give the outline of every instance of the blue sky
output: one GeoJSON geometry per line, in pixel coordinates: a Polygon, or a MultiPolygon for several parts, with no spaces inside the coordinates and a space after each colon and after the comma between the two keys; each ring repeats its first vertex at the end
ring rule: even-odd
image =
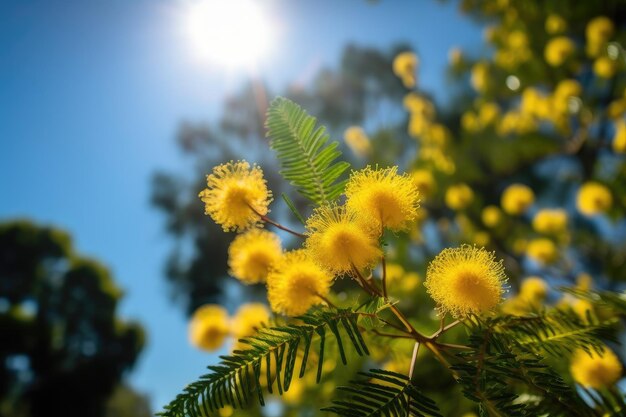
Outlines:
{"type": "MultiPolygon", "coordinates": [[[[173,142],[176,131],[182,119],[200,121],[216,119],[224,96],[235,91],[247,75],[196,63],[184,42],[178,17],[184,1],[129,0],[3,0],[0,6],[0,220],[28,217],[40,223],[54,224],[71,232],[77,251],[104,261],[127,294],[120,307],[123,316],[141,321],[149,332],[149,343],[130,379],[135,388],[150,395],[155,410],[174,397],[185,384],[195,379],[215,357],[194,350],[187,343],[185,316],[168,300],[162,269],[170,244],[163,230],[163,218],[149,205],[150,175],[157,169],[189,172],[173,142]]],[[[373,3],[362,0],[273,0],[265,4],[281,29],[271,58],[261,66],[260,74],[276,91],[296,80],[306,80],[321,66],[334,64],[347,41],[384,48],[399,40],[409,42],[419,50],[421,58],[421,86],[440,98],[445,96],[444,72],[449,47],[456,46],[477,50],[481,42],[481,28],[456,12],[456,2],[386,0],[373,3]]]]}

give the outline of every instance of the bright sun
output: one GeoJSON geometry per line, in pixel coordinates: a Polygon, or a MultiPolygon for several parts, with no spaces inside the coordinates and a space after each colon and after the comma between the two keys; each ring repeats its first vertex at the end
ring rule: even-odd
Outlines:
{"type": "Polygon", "coordinates": [[[252,67],[264,56],[268,53],[272,43],[274,34],[270,23],[257,1],[251,0],[192,0],[187,5],[184,17],[184,28],[192,48],[192,52],[199,61],[217,64],[230,68],[252,67]]]}

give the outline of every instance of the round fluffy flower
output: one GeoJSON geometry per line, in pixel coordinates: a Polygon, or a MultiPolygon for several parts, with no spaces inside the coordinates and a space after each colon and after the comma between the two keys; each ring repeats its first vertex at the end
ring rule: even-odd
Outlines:
{"type": "Polygon", "coordinates": [[[417,169],[411,172],[411,176],[420,194],[425,197],[431,196],[436,188],[436,185],[434,177],[431,171],[426,169],[417,169]]]}
{"type": "Polygon", "coordinates": [[[620,379],[623,369],[621,362],[612,350],[605,346],[602,355],[594,351],[586,352],[582,349],[576,350],[571,358],[570,371],[574,380],[579,384],[588,388],[599,389],[611,387],[620,379]]]}
{"type": "Polygon", "coordinates": [[[194,312],[190,321],[188,329],[188,333],[191,344],[203,350],[212,351],[216,350],[220,348],[229,332],[228,313],[222,306],[214,304],[208,304],[200,307],[194,312]]]}
{"type": "Polygon", "coordinates": [[[533,240],[529,242],[526,248],[526,252],[529,257],[537,262],[541,264],[547,264],[551,263],[557,259],[558,255],[558,250],[556,246],[552,240],[545,238],[539,238],[533,240]]]}
{"type": "Polygon", "coordinates": [[[234,277],[246,284],[253,284],[265,282],[267,275],[272,264],[278,260],[282,254],[281,244],[277,235],[271,232],[264,230],[255,228],[237,236],[230,245],[228,252],[229,273],[234,277]]]}
{"type": "Polygon", "coordinates": [[[582,95],[582,88],[581,84],[577,81],[573,79],[564,79],[559,82],[556,87],[554,91],[554,97],[562,99],[566,99],[570,97],[576,97],[582,95]]]}
{"type": "Polygon", "coordinates": [[[486,207],[482,210],[481,217],[482,221],[485,226],[492,228],[497,226],[501,222],[502,218],[502,213],[499,207],[492,205],[486,207]]]}
{"type": "Polygon", "coordinates": [[[357,171],[353,171],[347,184],[345,191],[347,209],[354,212],[380,230],[383,226],[395,231],[406,230],[416,218],[419,205],[419,192],[416,184],[408,174],[398,175],[396,166],[383,169],[373,169],[369,166],[364,169],[357,171]]]}
{"type": "Polygon", "coordinates": [[[489,85],[489,65],[485,62],[477,62],[472,68],[471,73],[471,77],[470,81],[472,86],[476,91],[480,93],[484,93],[488,89],[489,85]]]}
{"type": "Polygon", "coordinates": [[[583,215],[590,216],[605,212],[612,207],[612,196],[610,190],[602,184],[590,181],[582,185],[577,194],[577,208],[583,215]]]}
{"type": "Polygon", "coordinates": [[[607,17],[603,16],[599,16],[589,21],[586,28],[586,35],[588,43],[597,44],[602,44],[607,42],[613,36],[614,30],[614,25],[612,21],[607,17]]]}
{"type": "Polygon", "coordinates": [[[416,83],[415,71],[419,61],[417,55],[412,52],[402,52],[396,56],[393,62],[393,70],[394,74],[400,78],[406,88],[413,88],[416,83]]]}
{"type": "Polygon", "coordinates": [[[531,188],[522,184],[512,184],[504,190],[501,199],[501,206],[506,213],[513,215],[519,215],[524,213],[534,203],[534,194],[531,188]]]}
{"type": "Polygon", "coordinates": [[[546,297],[549,289],[548,284],[542,278],[533,276],[527,278],[521,283],[519,295],[521,298],[530,302],[539,302],[543,301],[546,297]]]}
{"type": "Polygon", "coordinates": [[[566,230],[568,218],[567,213],[564,209],[560,209],[540,209],[535,215],[532,221],[532,226],[538,233],[553,234],[557,234],[566,230]]]}
{"type": "Polygon", "coordinates": [[[560,66],[575,52],[575,45],[573,41],[567,37],[563,36],[552,38],[546,45],[544,52],[544,58],[548,64],[554,67],[560,66]]]}
{"type": "Polygon", "coordinates": [[[321,296],[325,297],[329,292],[332,276],[313,261],[305,250],[297,250],[286,253],[270,272],[267,279],[268,295],[268,300],[273,311],[290,316],[302,315],[312,306],[322,302],[321,296]]]}
{"type": "Polygon", "coordinates": [[[623,120],[618,120],[615,125],[615,133],[613,138],[612,147],[614,152],[619,153],[626,153],[626,122],[623,120]]]}
{"type": "Polygon", "coordinates": [[[338,274],[351,272],[353,267],[361,270],[372,265],[383,255],[378,245],[376,232],[359,221],[355,212],[346,210],[345,206],[334,206],[326,205],[316,209],[312,216],[307,220],[306,227],[308,236],[305,245],[308,250],[313,261],[334,274],[338,274]]]}
{"type": "Polygon", "coordinates": [[[428,265],[425,283],[428,292],[437,304],[441,313],[449,312],[455,317],[462,317],[472,313],[476,314],[493,309],[502,300],[503,288],[506,278],[502,261],[496,261],[494,253],[474,246],[463,245],[459,248],[446,248],[428,265]]]}
{"type": "Polygon", "coordinates": [[[593,70],[596,75],[601,78],[608,79],[612,78],[615,74],[617,70],[617,63],[613,60],[606,56],[601,56],[595,60],[593,66],[593,70]]]}
{"type": "Polygon", "coordinates": [[[270,313],[265,304],[254,302],[241,305],[233,317],[232,326],[232,331],[236,338],[241,338],[253,335],[256,333],[259,328],[263,327],[269,323],[270,313]]]}
{"type": "Polygon", "coordinates": [[[563,33],[567,28],[567,24],[566,20],[562,17],[558,15],[554,14],[550,14],[547,18],[545,24],[545,29],[547,33],[553,35],[563,33]]]}
{"type": "Polygon", "coordinates": [[[466,208],[470,205],[473,200],[474,195],[473,192],[469,186],[463,183],[450,186],[446,191],[445,198],[445,204],[450,208],[454,210],[462,210],[466,208]]]}
{"type": "Polygon", "coordinates": [[[271,201],[272,193],[268,189],[261,169],[256,165],[251,167],[247,161],[231,161],[214,168],[212,174],[207,175],[207,183],[208,187],[199,193],[199,197],[205,204],[205,214],[210,215],[216,223],[220,224],[225,231],[241,231],[258,224],[260,220],[259,215],[265,215],[268,211],[268,206],[271,201]]]}
{"type": "Polygon", "coordinates": [[[349,148],[353,151],[354,154],[360,157],[365,157],[370,153],[371,149],[371,145],[368,137],[365,132],[361,127],[357,126],[349,126],[344,133],[344,139],[349,148]]]}

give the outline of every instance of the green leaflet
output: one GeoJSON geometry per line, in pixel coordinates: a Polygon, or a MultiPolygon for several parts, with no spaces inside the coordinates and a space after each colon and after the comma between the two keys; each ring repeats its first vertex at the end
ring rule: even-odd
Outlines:
{"type": "Polygon", "coordinates": [[[352,381],[352,385],[337,388],[348,396],[347,400],[333,400],[333,405],[322,410],[331,412],[343,417],[392,416],[440,416],[438,407],[433,401],[420,393],[407,376],[393,372],[377,369],[373,369],[368,372],[361,372],[360,375],[367,379],[352,381]]]}
{"type": "Polygon", "coordinates": [[[211,372],[186,387],[159,415],[170,417],[205,417],[228,404],[236,408],[244,408],[256,396],[260,404],[264,406],[264,401],[261,378],[267,380],[267,389],[271,394],[275,388],[280,395],[289,389],[291,381],[294,376],[302,378],[305,372],[313,339],[319,337],[319,344],[317,370],[317,382],[321,377],[325,342],[328,337],[334,337],[342,362],[346,363],[345,345],[347,340],[358,355],[368,355],[369,353],[357,324],[358,313],[348,309],[335,310],[315,310],[298,318],[303,324],[291,324],[283,326],[261,329],[255,336],[243,339],[250,347],[245,350],[236,350],[230,355],[221,357],[222,361],[219,365],[207,367],[211,372]],[[297,354],[300,348],[303,352],[300,360],[297,354]],[[349,336],[342,341],[342,334],[349,336]]]}
{"type": "Polygon", "coordinates": [[[270,140],[270,146],[276,153],[281,165],[280,173],[284,178],[297,188],[298,192],[313,202],[318,205],[334,201],[342,194],[345,186],[345,180],[339,180],[340,176],[351,166],[346,161],[334,162],[341,154],[336,141],[326,146],[329,137],[324,126],[316,127],[316,119],[308,114],[297,104],[287,99],[280,97],[272,101],[267,113],[266,126],[270,140]]]}

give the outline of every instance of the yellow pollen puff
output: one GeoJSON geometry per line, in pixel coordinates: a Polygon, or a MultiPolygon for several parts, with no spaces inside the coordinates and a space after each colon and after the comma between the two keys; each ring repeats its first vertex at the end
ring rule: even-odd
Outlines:
{"type": "Polygon", "coordinates": [[[312,306],[323,302],[322,298],[328,295],[333,277],[325,270],[320,267],[310,258],[305,250],[300,249],[286,253],[270,272],[267,280],[268,298],[272,311],[290,316],[297,316],[306,313],[312,306]]]}
{"type": "MultiPolygon", "coordinates": [[[[244,338],[255,335],[260,328],[265,327],[269,324],[270,316],[270,312],[265,304],[253,302],[255,303],[246,303],[239,307],[232,320],[232,331],[236,339],[244,338]]],[[[237,342],[236,342],[233,350],[241,349],[241,350],[249,348],[249,345],[237,342]]]]}
{"type": "Polygon", "coordinates": [[[448,312],[455,317],[464,317],[470,314],[477,314],[491,310],[496,307],[502,298],[503,286],[507,279],[501,261],[496,261],[494,253],[469,245],[464,245],[459,248],[446,248],[428,265],[425,283],[428,292],[437,304],[441,314],[448,312]]]}
{"type": "Polygon", "coordinates": [[[371,151],[371,146],[370,141],[364,130],[358,126],[350,126],[344,133],[344,139],[349,148],[351,149],[354,154],[360,157],[364,157],[368,155],[371,151]]]}
{"type": "Polygon", "coordinates": [[[607,17],[603,16],[599,16],[591,20],[587,25],[586,29],[586,33],[587,41],[592,44],[601,44],[605,43],[609,41],[613,35],[614,31],[614,25],[612,21],[607,17]]]}
{"type": "Polygon", "coordinates": [[[499,225],[502,219],[502,212],[499,207],[492,205],[486,207],[482,210],[481,217],[482,221],[484,225],[491,228],[495,227],[499,225]]]}
{"type": "Polygon", "coordinates": [[[457,47],[456,47],[449,49],[448,58],[449,64],[453,67],[458,67],[463,61],[463,53],[461,49],[457,47]]]}
{"type": "Polygon", "coordinates": [[[534,194],[531,188],[522,184],[512,184],[504,190],[501,199],[501,206],[505,212],[511,215],[519,215],[525,213],[530,206],[534,203],[534,194]]]}
{"type": "Polygon", "coordinates": [[[552,38],[546,45],[544,52],[544,57],[547,63],[553,67],[557,67],[563,64],[572,56],[575,51],[575,45],[573,41],[567,37],[563,36],[552,38]]]}
{"type": "Polygon", "coordinates": [[[200,349],[208,351],[213,351],[220,348],[229,332],[229,320],[227,311],[222,306],[214,304],[207,304],[196,309],[191,318],[188,329],[189,340],[192,345],[200,349]]]}
{"type": "Polygon", "coordinates": [[[593,70],[596,75],[601,78],[608,79],[612,78],[615,74],[617,70],[617,62],[605,56],[601,56],[595,60],[593,66],[593,70]]]}
{"type": "Polygon", "coordinates": [[[615,133],[613,138],[612,147],[613,151],[617,153],[626,153],[626,123],[622,118],[615,123],[615,133]]]}
{"type": "Polygon", "coordinates": [[[398,175],[396,166],[383,169],[373,169],[369,166],[364,169],[352,173],[345,190],[347,210],[358,214],[362,221],[371,222],[373,228],[380,230],[384,227],[396,231],[407,230],[416,219],[419,206],[419,191],[417,185],[409,174],[398,175]]]}
{"type": "Polygon", "coordinates": [[[567,29],[567,22],[561,16],[554,14],[550,14],[547,18],[545,24],[545,29],[548,34],[554,35],[562,33],[567,29]]]}
{"type": "Polygon", "coordinates": [[[486,102],[479,107],[478,116],[479,121],[481,126],[485,127],[494,124],[497,120],[500,114],[500,108],[496,103],[492,102],[486,102]]]}
{"type": "Polygon", "coordinates": [[[481,93],[485,92],[488,88],[489,84],[489,65],[485,62],[479,62],[472,67],[471,73],[471,77],[470,81],[472,86],[477,92],[481,93]]]}
{"type": "Polygon", "coordinates": [[[572,356],[570,366],[570,371],[574,380],[579,384],[585,387],[596,389],[608,388],[612,386],[621,378],[623,367],[619,359],[612,350],[605,346],[601,355],[592,350],[588,353],[581,349],[576,350],[572,356]]]}
{"type": "Polygon", "coordinates": [[[413,88],[416,84],[415,72],[419,61],[417,55],[412,52],[402,52],[396,56],[393,62],[393,73],[400,78],[406,88],[413,88]]]}
{"type": "Polygon", "coordinates": [[[589,301],[581,299],[576,299],[570,303],[571,308],[582,321],[587,321],[588,314],[592,314],[594,311],[593,305],[589,301]]]}
{"type": "Polygon", "coordinates": [[[445,198],[445,203],[450,209],[455,210],[462,210],[468,207],[472,203],[474,195],[473,192],[469,186],[463,183],[450,186],[446,191],[445,198]]]}
{"type": "Polygon", "coordinates": [[[520,286],[520,290],[519,297],[529,302],[539,302],[543,301],[546,297],[549,289],[548,284],[542,278],[533,276],[525,279],[520,286]]]}
{"type": "Polygon", "coordinates": [[[571,79],[566,79],[559,82],[556,87],[554,93],[555,96],[561,98],[566,98],[574,96],[580,96],[582,93],[582,87],[578,81],[571,79]]]}
{"type": "Polygon", "coordinates": [[[610,209],[612,205],[612,196],[610,190],[601,183],[590,181],[582,185],[577,194],[577,208],[584,216],[591,216],[603,213],[610,209]]]}
{"type": "Polygon", "coordinates": [[[246,284],[264,283],[271,265],[281,257],[282,251],[280,240],[277,235],[271,232],[260,229],[252,229],[236,237],[231,244],[228,251],[229,259],[228,257],[229,272],[231,275],[246,284]]]}
{"type": "Polygon", "coordinates": [[[553,262],[557,259],[558,255],[558,250],[556,246],[552,240],[545,238],[538,238],[530,241],[526,248],[526,252],[529,257],[534,260],[540,264],[548,264],[553,262]]]}
{"type": "Polygon", "coordinates": [[[433,194],[436,188],[436,184],[435,179],[431,171],[426,169],[416,169],[411,172],[411,177],[417,188],[421,196],[427,197],[433,194]]]}
{"type": "Polygon", "coordinates": [[[246,161],[231,162],[214,167],[212,174],[207,175],[207,188],[199,192],[199,197],[205,204],[205,214],[210,215],[216,223],[221,225],[224,231],[241,231],[259,224],[260,220],[259,215],[267,215],[268,207],[272,199],[272,193],[268,189],[261,169],[257,166],[252,166],[246,161]]]}
{"type": "Polygon", "coordinates": [[[305,246],[314,262],[334,274],[352,273],[353,269],[361,270],[371,266],[379,260],[382,254],[377,242],[378,230],[371,229],[371,224],[365,223],[358,218],[355,212],[346,210],[345,206],[332,206],[328,205],[317,208],[311,217],[307,221],[306,226],[308,238],[305,242],[305,246]]]}
{"type": "Polygon", "coordinates": [[[537,212],[534,217],[532,223],[533,228],[539,233],[550,234],[556,234],[561,233],[566,230],[568,218],[567,213],[564,209],[542,209],[537,212]]]}

